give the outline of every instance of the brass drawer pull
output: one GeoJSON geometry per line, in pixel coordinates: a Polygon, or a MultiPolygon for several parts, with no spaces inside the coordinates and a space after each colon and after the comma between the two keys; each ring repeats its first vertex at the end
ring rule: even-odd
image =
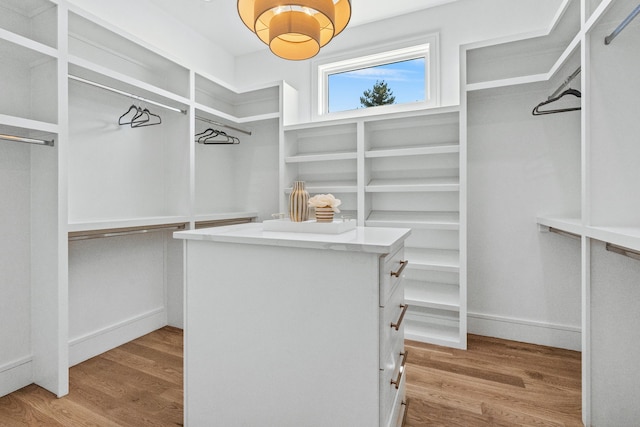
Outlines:
{"type": "Polygon", "coordinates": [[[408,304],[401,304],[400,306],[402,309],[400,316],[397,322],[395,323],[391,323],[391,328],[394,328],[396,331],[399,330],[405,315],[408,308],[408,304]]]}
{"type": "Polygon", "coordinates": [[[404,350],[406,351],[403,352],[399,355],[403,357],[403,360],[401,364],[399,369],[398,374],[395,380],[391,379],[391,384],[395,385],[395,388],[398,389],[405,369],[405,365],[407,360],[408,355],[408,351],[404,350]]]}
{"type": "Polygon", "coordinates": [[[391,271],[390,274],[391,276],[396,277],[400,277],[400,276],[407,265],[408,264],[408,260],[403,260],[405,261],[400,261],[400,266],[399,270],[395,272],[391,271]]]}
{"type": "Polygon", "coordinates": [[[406,422],[408,409],[409,403],[408,399],[407,401],[402,401],[401,405],[403,406],[402,419],[401,427],[404,427],[406,422]]]}

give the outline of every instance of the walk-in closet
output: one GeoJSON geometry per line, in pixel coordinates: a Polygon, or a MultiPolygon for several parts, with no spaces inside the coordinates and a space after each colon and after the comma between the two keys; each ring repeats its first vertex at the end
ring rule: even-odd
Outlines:
{"type": "MultiPolygon", "coordinates": [[[[213,319],[218,312],[237,305],[243,315],[227,321],[237,336],[250,337],[260,329],[261,351],[278,362],[285,346],[294,354],[296,342],[269,341],[271,321],[285,329],[271,335],[286,341],[286,327],[299,331],[323,300],[304,288],[349,267],[361,272],[352,282],[374,283],[357,298],[365,316],[354,312],[365,347],[374,349],[360,368],[373,389],[365,418],[383,427],[425,422],[405,400],[408,395],[439,393],[404,376],[413,352],[421,364],[430,359],[419,345],[435,346],[452,360],[485,337],[556,349],[581,359],[579,379],[567,379],[582,399],[570,406],[586,426],[631,426],[639,420],[640,370],[634,358],[639,351],[640,249],[640,119],[640,54],[640,4],[634,0],[509,0],[441,0],[407,2],[396,12],[379,0],[335,0],[304,14],[281,5],[254,18],[263,23],[294,12],[316,19],[327,8],[350,13],[350,20],[328,23],[334,38],[309,59],[287,58],[246,17],[257,12],[250,1],[198,0],[144,0],[132,3],[125,0],[0,0],[0,422],[2,426],[2,398],[33,384],[60,399],[69,393],[69,369],[157,331],[176,346],[184,329],[184,379],[188,379],[189,361],[218,360],[187,344],[189,339],[217,351],[190,319],[213,319]],[[421,61],[422,92],[404,103],[333,111],[329,76],[352,73],[359,78],[379,66],[417,59],[421,61]],[[268,222],[293,221],[292,197],[300,180],[310,196],[330,193],[341,201],[330,232],[272,231],[268,222]],[[228,247],[233,266],[270,245],[274,247],[252,261],[266,272],[230,272],[215,259],[196,258],[228,247]],[[285,288],[295,318],[287,319],[287,307],[264,313],[249,286],[273,286],[270,302],[285,288]],[[192,295],[241,295],[243,300],[215,301],[216,313],[206,311],[207,302],[188,298],[192,295]],[[342,255],[313,270],[304,255],[314,250],[342,255]],[[277,270],[261,260],[278,252],[301,258],[277,270]],[[226,282],[236,293],[191,286],[209,286],[203,271],[226,282]]],[[[184,411],[196,415],[203,402],[185,383],[184,411]]],[[[329,332],[310,327],[306,342],[323,342],[329,332]]],[[[381,74],[395,90],[409,75],[381,74]]],[[[312,357],[332,353],[319,347],[312,357]]]]}

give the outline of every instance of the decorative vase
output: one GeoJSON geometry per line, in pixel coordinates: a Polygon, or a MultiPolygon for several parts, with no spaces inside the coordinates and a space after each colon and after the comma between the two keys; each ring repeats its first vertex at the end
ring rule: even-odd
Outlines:
{"type": "Polygon", "coordinates": [[[333,208],[329,206],[324,206],[326,207],[316,207],[315,210],[316,221],[319,222],[333,222],[334,214],[333,208]]]}
{"type": "Polygon", "coordinates": [[[304,181],[295,181],[292,191],[289,198],[289,215],[292,222],[300,222],[307,221],[309,217],[309,208],[308,206],[309,194],[306,190],[304,181]]]}

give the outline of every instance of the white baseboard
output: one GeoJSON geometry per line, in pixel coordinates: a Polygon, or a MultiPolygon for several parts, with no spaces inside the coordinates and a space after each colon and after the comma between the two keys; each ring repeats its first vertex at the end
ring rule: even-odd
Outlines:
{"type": "Polygon", "coordinates": [[[0,366],[0,397],[4,396],[28,385],[33,382],[32,361],[32,356],[27,356],[23,358],[0,366]]]}
{"type": "Polygon", "coordinates": [[[73,366],[105,352],[142,336],[167,325],[167,316],[164,306],[154,310],[120,322],[77,338],[74,338],[69,341],[69,366],[73,366]]]}
{"type": "Polygon", "coordinates": [[[571,326],[524,320],[520,319],[476,313],[468,312],[468,333],[499,338],[578,351],[581,351],[581,328],[571,326]]]}

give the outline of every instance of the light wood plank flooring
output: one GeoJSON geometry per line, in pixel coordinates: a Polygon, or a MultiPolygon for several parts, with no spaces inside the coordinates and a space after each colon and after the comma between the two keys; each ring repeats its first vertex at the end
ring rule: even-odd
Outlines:
{"type": "Polygon", "coordinates": [[[581,417],[581,354],[577,352],[486,337],[468,335],[468,351],[442,347],[409,341],[404,342],[409,354],[406,370],[407,376],[407,399],[409,403],[405,427],[432,426],[555,426],[582,426],[581,417]]]}
{"type": "MultiPolygon", "coordinates": [[[[580,353],[484,337],[470,335],[468,352],[408,341],[406,347],[410,353],[406,369],[408,408],[405,427],[441,426],[580,426],[580,353]]],[[[181,426],[183,410],[182,373],[182,330],[166,327],[70,368],[70,394],[60,399],[37,386],[31,385],[0,399],[0,426],[14,427],[25,426],[108,426],[181,426]]]]}

